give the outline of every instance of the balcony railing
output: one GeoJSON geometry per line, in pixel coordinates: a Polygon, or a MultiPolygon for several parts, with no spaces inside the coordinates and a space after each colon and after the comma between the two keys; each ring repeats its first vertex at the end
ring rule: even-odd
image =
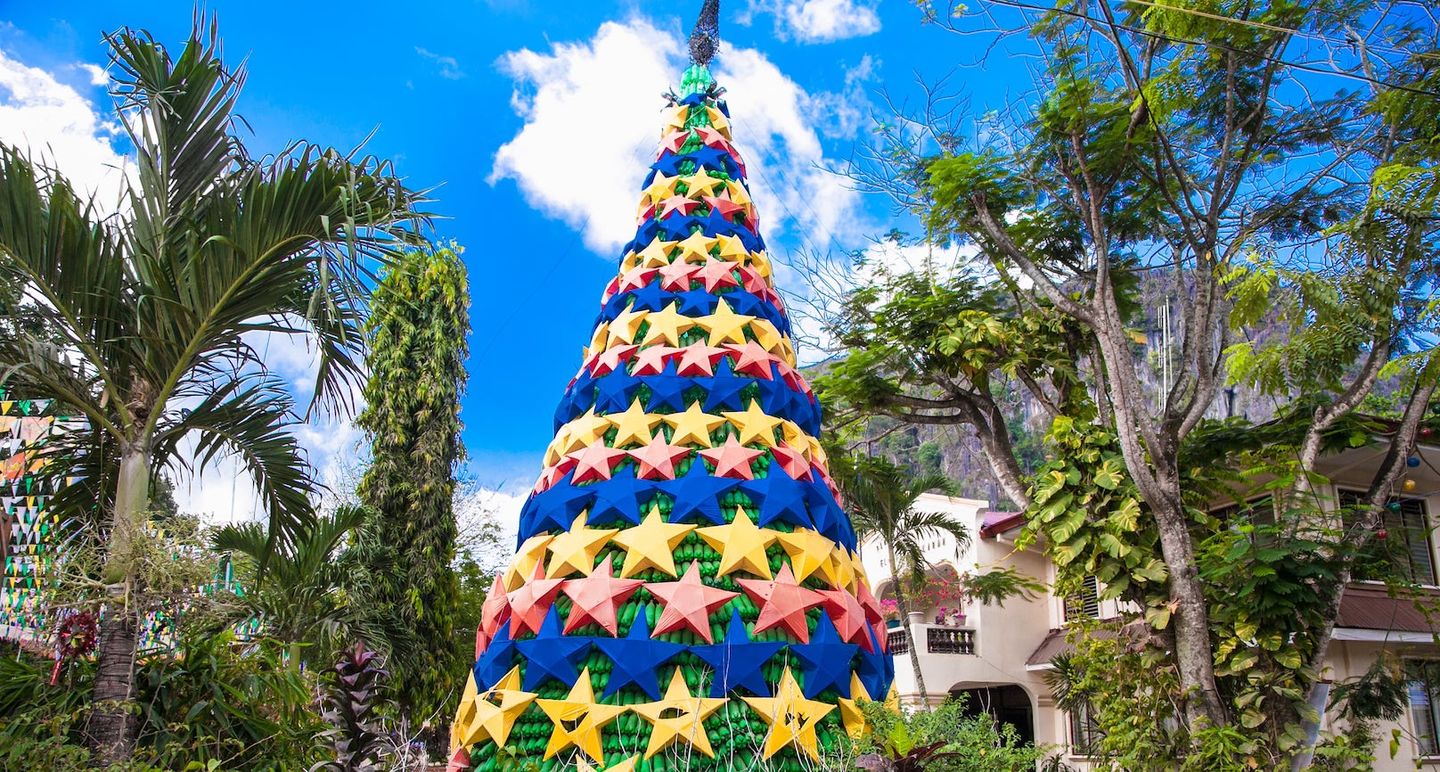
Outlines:
{"type": "Polygon", "coordinates": [[[945,653],[971,655],[975,654],[975,631],[971,629],[940,627],[929,627],[927,631],[927,648],[932,653],[945,653]]]}
{"type": "MultiPolygon", "coordinates": [[[[934,654],[953,654],[972,655],[976,654],[975,641],[975,630],[967,628],[957,628],[933,626],[926,626],[925,651],[934,654]]],[[[903,630],[893,630],[888,633],[888,642],[889,652],[893,655],[905,654],[909,651],[907,639],[903,630]]]]}

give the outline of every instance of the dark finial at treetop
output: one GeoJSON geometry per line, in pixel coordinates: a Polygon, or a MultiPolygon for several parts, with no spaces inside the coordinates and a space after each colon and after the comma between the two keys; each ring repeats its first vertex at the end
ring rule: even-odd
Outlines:
{"type": "Polygon", "coordinates": [[[699,65],[706,65],[713,59],[719,44],[719,0],[706,0],[689,38],[690,57],[692,62],[699,65]]]}

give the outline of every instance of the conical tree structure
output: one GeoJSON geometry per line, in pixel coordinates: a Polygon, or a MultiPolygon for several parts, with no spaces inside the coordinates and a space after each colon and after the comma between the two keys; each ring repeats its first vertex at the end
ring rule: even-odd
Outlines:
{"type": "Polygon", "coordinates": [[[607,289],[584,362],[560,403],[545,466],[521,514],[518,553],[492,589],[477,636],[477,661],[453,726],[453,768],[499,769],[520,757],[547,769],[812,769],[825,751],[862,726],[856,700],[886,697],[893,672],[879,608],[860,566],[852,526],[838,502],[819,441],[820,406],[796,366],[789,319],[774,286],[740,154],[733,148],[727,108],[706,65],[688,68],[677,101],[664,112],[661,146],[641,193],[637,231],[607,289]]]}

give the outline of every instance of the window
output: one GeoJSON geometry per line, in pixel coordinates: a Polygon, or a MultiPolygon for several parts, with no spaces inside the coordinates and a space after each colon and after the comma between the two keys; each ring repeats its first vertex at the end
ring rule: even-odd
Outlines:
{"type": "MultiPolygon", "coordinates": [[[[1379,581],[1396,578],[1423,584],[1435,584],[1434,560],[1430,540],[1430,529],[1424,499],[1395,497],[1391,499],[1382,517],[1382,527],[1386,533],[1386,539],[1373,539],[1358,559],[1354,575],[1356,579],[1379,581]]],[[[1339,501],[1346,526],[1356,521],[1357,510],[1363,506],[1363,495],[1353,491],[1340,491],[1339,501]]]]}
{"type": "Polygon", "coordinates": [[[1064,615],[1067,622],[1077,618],[1098,618],[1099,614],[1098,581],[1094,576],[1086,576],[1083,581],[1081,590],[1064,598],[1064,615]]]}
{"type": "Polygon", "coordinates": [[[1106,735],[1095,719],[1091,705],[1085,701],[1068,711],[1070,727],[1071,754],[1078,756],[1099,756],[1099,743],[1106,735]]]}
{"type": "Polygon", "coordinates": [[[1440,702],[1436,702],[1440,694],[1440,660],[1410,660],[1405,662],[1410,709],[1420,756],[1440,756],[1440,702]]]}

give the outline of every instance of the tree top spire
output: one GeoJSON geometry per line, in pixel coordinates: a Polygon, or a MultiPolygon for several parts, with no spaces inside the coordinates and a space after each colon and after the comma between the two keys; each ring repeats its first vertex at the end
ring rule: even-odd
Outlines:
{"type": "Polygon", "coordinates": [[[705,0],[704,4],[689,39],[689,50],[692,63],[699,65],[707,65],[713,58],[718,48],[719,40],[719,0],[705,0]]]}

